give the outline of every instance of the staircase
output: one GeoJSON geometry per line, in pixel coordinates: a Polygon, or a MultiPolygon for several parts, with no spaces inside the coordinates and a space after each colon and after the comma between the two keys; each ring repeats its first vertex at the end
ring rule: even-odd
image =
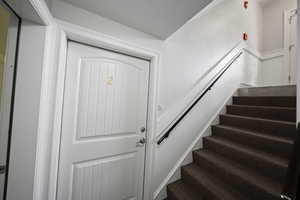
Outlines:
{"type": "Polygon", "coordinates": [[[226,114],[220,115],[220,124],[212,126],[212,135],[203,139],[203,148],[193,152],[193,163],[181,168],[181,173],[182,179],[168,185],[167,188],[168,200],[275,200],[279,200],[288,165],[288,161],[293,143],[293,139],[296,132],[296,107],[295,86],[290,87],[271,87],[242,89],[239,91],[240,95],[233,97],[233,105],[228,105],[226,114]]]}

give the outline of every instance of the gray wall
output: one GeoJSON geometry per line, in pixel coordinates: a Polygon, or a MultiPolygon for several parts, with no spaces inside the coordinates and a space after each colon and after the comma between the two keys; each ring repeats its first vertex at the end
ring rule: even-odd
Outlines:
{"type": "Polygon", "coordinates": [[[266,5],[263,9],[263,51],[272,51],[276,50],[281,49],[284,47],[283,41],[284,37],[284,11],[294,9],[297,7],[297,0],[273,0],[273,1],[266,5]]]}
{"type": "Polygon", "coordinates": [[[18,72],[17,77],[15,98],[14,117],[12,134],[11,153],[9,172],[8,193],[8,200],[33,200],[33,190],[35,170],[36,154],[37,137],[39,117],[39,112],[41,85],[42,71],[44,52],[45,27],[33,23],[25,20],[22,25],[19,56],[18,63],[18,72]]]}

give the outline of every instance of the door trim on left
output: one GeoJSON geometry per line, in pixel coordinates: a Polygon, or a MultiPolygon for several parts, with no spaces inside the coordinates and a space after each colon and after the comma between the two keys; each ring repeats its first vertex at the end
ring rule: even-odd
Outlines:
{"type": "Polygon", "coordinates": [[[58,176],[59,153],[61,129],[61,124],[63,104],[64,84],[67,52],[67,44],[68,40],[72,40],[78,42],[118,52],[150,61],[149,93],[148,98],[147,134],[147,142],[145,160],[144,191],[144,200],[152,200],[154,191],[151,187],[152,178],[153,176],[155,144],[156,117],[158,76],[160,60],[160,53],[147,49],[134,46],[123,41],[82,27],[65,22],[57,20],[59,27],[59,35],[58,37],[59,45],[56,50],[59,54],[56,93],[54,116],[53,136],[50,176],[49,200],[55,200],[58,176]]]}
{"type": "Polygon", "coordinates": [[[18,64],[19,48],[21,29],[22,19],[15,11],[6,1],[2,1],[3,3],[0,2],[0,4],[4,5],[18,20],[18,25],[16,42],[15,57],[14,63],[13,80],[12,87],[11,100],[9,121],[8,138],[7,148],[6,159],[6,166],[4,166],[5,176],[3,192],[3,200],[7,200],[7,192],[8,180],[9,170],[10,158],[11,148],[12,132],[14,115],[15,95],[16,87],[16,83],[18,64]]]}

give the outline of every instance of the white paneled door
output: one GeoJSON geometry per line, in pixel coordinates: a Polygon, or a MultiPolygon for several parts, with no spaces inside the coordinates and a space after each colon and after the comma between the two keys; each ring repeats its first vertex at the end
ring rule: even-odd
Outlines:
{"type": "Polygon", "coordinates": [[[143,191],[145,148],[148,89],[149,62],[144,60],[92,47],[73,42],[69,42],[66,74],[61,143],[58,179],[57,200],[143,200],[143,191]]]}

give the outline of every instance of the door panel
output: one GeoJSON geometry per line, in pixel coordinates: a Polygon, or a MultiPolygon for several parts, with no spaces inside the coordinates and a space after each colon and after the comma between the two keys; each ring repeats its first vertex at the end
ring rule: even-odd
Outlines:
{"type": "Polygon", "coordinates": [[[135,133],[138,122],[138,112],[132,112],[136,106],[136,101],[138,100],[140,81],[140,69],[130,65],[117,62],[113,62],[103,59],[86,59],[82,61],[80,69],[80,75],[81,79],[79,85],[80,90],[78,94],[79,103],[78,109],[77,134],[78,138],[82,138],[108,136],[125,133],[135,133]]]}
{"type": "Polygon", "coordinates": [[[136,199],[137,190],[139,188],[137,184],[138,182],[137,177],[135,172],[137,169],[137,157],[136,153],[130,153],[122,155],[91,161],[80,163],[74,165],[73,182],[73,186],[74,190],[72,195],[75,200],[82,200],[89,199],[93,200],[106,199],[114,200],[127,199],[136,199]]]}
{"type": "Polygon", "coordinates": [[[59,167],[58,200],[141,200],[143,193],[143,184],[145,145],[137,145],[138,141],[146,137],[146,133],[140,131],[141,126],[146,128],[149,62],[135,58],[75,43],[69,42],[66,74],[62,129],[60,159],[59,167]]]}

